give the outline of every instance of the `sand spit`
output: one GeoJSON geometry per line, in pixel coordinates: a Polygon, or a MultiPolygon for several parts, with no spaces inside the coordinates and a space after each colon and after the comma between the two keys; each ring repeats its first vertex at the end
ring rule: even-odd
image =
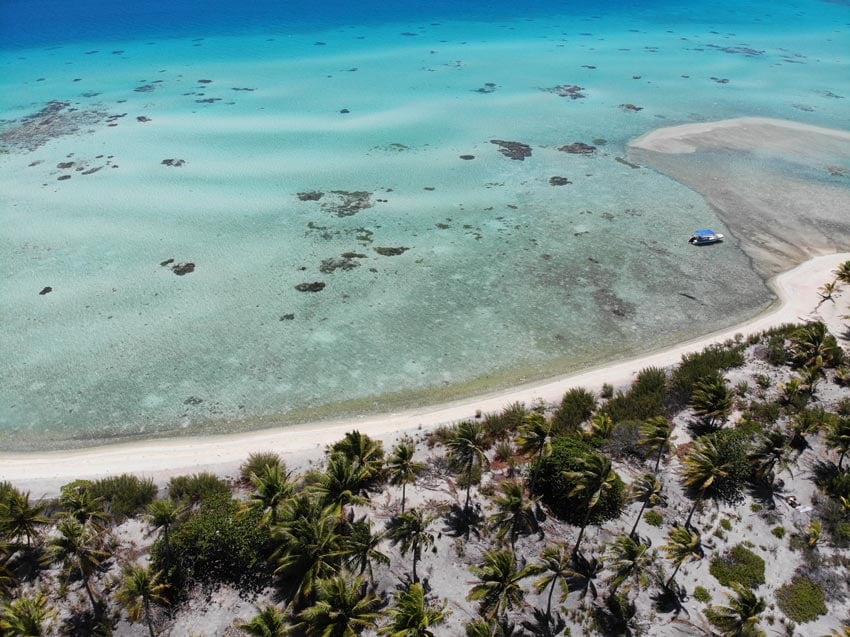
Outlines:
{"type": "MultiPolygon", "coordinates": [[[[730,338],[737,334],[749,335],[783,323],[808,320],[819,303],[818,287],[833,278],[832,272],[841,263],[850,259],[850,252],[815,257],[769,282],[780,300],[775,306],[759,316],[741,325],[692,340],[664,350],[545,382],[446,404],[401,412],[340,421],[332,421],[225,436],[146,441],[68,451],[9,454],[0,454],[0,480],[8,480],[36,496],[57,495],[61,485],[78,478],[94,478],[126,472],[152,477],[159,483],[165,483],[171,476],[204,470],[224,475],[233,474],[244,459],[255,450],[272,450],[279,452],[291,468],[303,467],[312,459],[318,459],[326,446],[354,428],[387,442],[402,434],[474,417],[477,411],[486,412],[496,411],[513,402],[557,401],[569,387],[580,386],[597,390],[604,382],[619,387],[629,384],[638,371],[648,366],[669,366],[679,361],[684,354],[730,338]]],[[[833,303],[821,304],[822,311],[838,312],[833,303]]]]}
{"type": "Polygon", "coordinates": [[[659,129],[638,138],[630,144],[630,158],[669,176],[702,195],[713,206],[762,276],[771,277],[812,257],[846,249],[850,240],[850,132],[766,118],[741,118],[716,122],[684,125],[659,129]]]}

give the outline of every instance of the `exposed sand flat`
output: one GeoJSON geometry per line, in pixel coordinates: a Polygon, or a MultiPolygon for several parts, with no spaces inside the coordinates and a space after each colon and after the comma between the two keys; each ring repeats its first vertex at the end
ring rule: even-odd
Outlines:
{"type": "Polygon", "coordinates": [[[815,256],[846,249],[850,239],[850,132],[772,119],[742,118],[717,122],[693,124],[660,129],[642,136],[630,144],[630,160],[652,167],[701,194],[715,209],[760,274],[768,278],[815,256]]]}
{"type": "Polygon", "coordinates": [[[356,428],[374,437],[389,440],[401,433],[475,417],[476,409],[485,412],[496,411],[515,401],[529,403],[541,399],[548,402],[557,401],[569,387],[580,386],[596,389],[606,382],[618,386],[627,385],[638,371],[648,366],[667,366],[677,363],[684,354],[741,334],[746,336],[783,323],[801,321],[821,315],[833,319],[845,311],[835,303],[819,303],[817,288],[833,278],[832,272],[841,263],[850,259],[850,252],[815,257],[769,282],[780,300],[773,308],[744,324],[690,341],[665,350],[550,381],[456,402],[419,409],[342,421],[332,421],[226,436],[158,440],[98,447],[71,451],[0,455],[0,480],[8,480],[38,496],[57,494],[61,485],[78,478],[91,478],[126,472],[152,477],[160,483],[177,474],[206,470],[225,475],[235,472],[241,462],[254,450],[273,450],[279,452],[290,466],[298,467],[321,454],[325,446],[339,439],[347,431],[356,428]]]}

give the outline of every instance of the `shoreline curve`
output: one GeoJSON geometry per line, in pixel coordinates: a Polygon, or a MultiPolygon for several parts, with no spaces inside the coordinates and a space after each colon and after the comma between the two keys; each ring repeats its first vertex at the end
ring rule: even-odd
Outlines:
{"type": "Polygon", "coordinates": [[[484,413],[500,410],[512,402],[558,401],[569,388],[579,386],[595,389],[607,382],[618,388],[628,385],[639,370],[651,366],[667,367],[680,362],[682,355],[731,338],[739,334],[745,337],[784,323],[804,321],[818,317],[818,288],[832,278],[832,272],[841,263],[850,259],[850,251],[814,257],[766,282],[778,297],[777,302],[748,321],[656,351],[548,380],[451,402],[392,413],[377,414],[340,420],[330,420],[257,431],[201,437],[156,439],[62,451],[0,453],[0,478],[31,492],[37,497],[57,495],[61,486],[75,479],[93,479],[121,473],[130,473],[151,478],[160,485],[175,475],[205,470],[222,475],[235,473],[250,453],[260,450],[275,450],[291,466],[295,466],[355,428],[373,437],[381,439],[419,431],[475,417],[477,411],[484,413]]]}

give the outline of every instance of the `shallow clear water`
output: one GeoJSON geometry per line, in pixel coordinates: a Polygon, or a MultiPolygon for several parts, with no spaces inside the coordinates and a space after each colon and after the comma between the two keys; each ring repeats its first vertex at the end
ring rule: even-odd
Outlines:
{"type": "Polygon", "coordinates": [[[86,444],[112,437],[237,429],[430,401],[562,372],[655,347],[735,322],[764,308],[772,298],[734,239],[713,250],[690,250],[685,240],[694,227],[726,228],[700,196],[658,172],[627,164],[626,142],[659,126],[752,114],[848,129],[850,7],[835,3],[594,3],[592,8],[553,2],[528,3],[521,11],[505,3],[276,3],[188,3],[26,2],[14,0],[0,7],[0,322],[0,439],[8,449],[86,444]],[[491,139],[526,143],[533,153],[521,162],[502,155],[491,139]],[[580,141],[598,147],[591,156],[560,152],[558,147],[580,141]],[[547,88],[580,86],[583,98],[560,97],[547,88]],[[177,277],[171,266],[193,262],[195,271],[177,277]],[[296,285],[323,282],[319,292],[297,291],[296,285]],[[39,114],[51,100],[69,102],[39,114]]]}

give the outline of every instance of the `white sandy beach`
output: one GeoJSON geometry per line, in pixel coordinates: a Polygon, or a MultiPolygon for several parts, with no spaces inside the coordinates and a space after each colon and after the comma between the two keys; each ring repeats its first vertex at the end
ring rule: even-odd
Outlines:
{"type": "MultiPolygon", "coordinates": [[[[197,438],[177,438],[120,444],[69,451],[5,454],[0,455],[0,480],[7,480],[37,496],[56,495],[61,486],[74,479],[99,477],[127,472],[150,477],[161,484],[174,475],[199,471],[211,471],[221,475],[233,474],[251,451],[272,450],[280,453],[290,467],[299,467],[318,457],[326,445],[339,439],[347,431],[356,428],[376,438],[388,440],[404,433],[475,417],[476,412],[498,411],[511,402],[558,401],[566,390],[575,385],[597,390],[604,382],[617,387],[627,385],[638,371],[649,366],[669,366],[679,361],[682,355],[741,334],[745,336],[788,322],[798,322],[813,318],[820,299],[817,289],[833,277],[833,269],[850,258],[850,252],[815,257],[769,281],[779,301],[767,311],[749,321],[722,331],[700,337],[667,349],[547,381],[459,401],[412,410],[353,419],[322,422],[232,435],[197,438]]],[[[825,301],[817,312],[839,314],[847,310],[825,301]]]]}

